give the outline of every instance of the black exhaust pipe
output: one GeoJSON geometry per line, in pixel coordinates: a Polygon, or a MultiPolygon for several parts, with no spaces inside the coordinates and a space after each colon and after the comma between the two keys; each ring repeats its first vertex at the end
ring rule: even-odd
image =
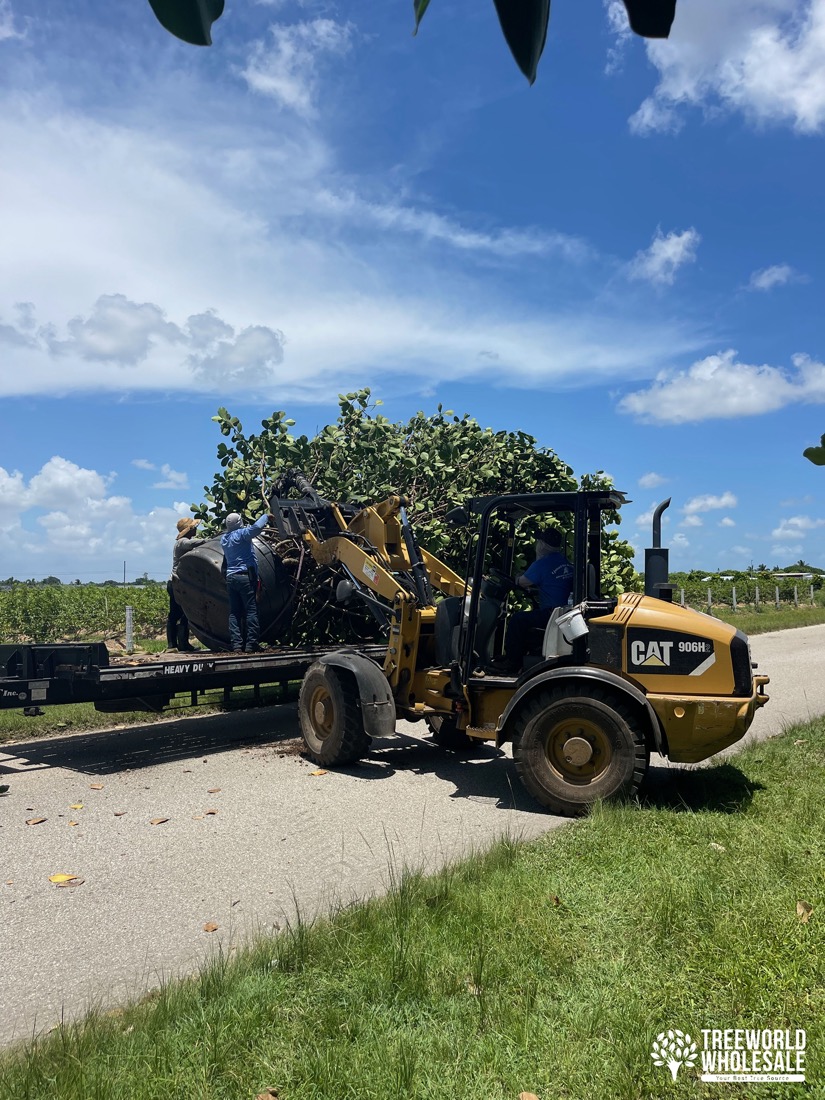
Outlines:
{"type": "Polygon", "coordinates": [[[661,516],[671,503],[671,497],[658,505],[654,512],[652,524],[652,547],[645,549],[645,595],[661,599],[667,602],[672,602],[674,585],[669,584],[669,550],[661,546],[661,516]]]}

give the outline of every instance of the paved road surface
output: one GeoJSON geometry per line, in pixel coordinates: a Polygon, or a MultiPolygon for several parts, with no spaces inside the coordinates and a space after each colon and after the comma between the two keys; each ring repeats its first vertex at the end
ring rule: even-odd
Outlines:
{"type": "MultiPolygon", "coordinates": [[[[163,975],[186,972],[221,942],[226,950],[253,931],[281,926],[298,903],[306,914],[383,888],[390,866],[409,862],[433,868],[506,832],[530,839],[564,822],[541,811],[521,787],[509,757],[483,745],[469,760],[441,751],[428,742],[423,725],[400,724],[401,736],[375,743],[369,759],[357,767],[323,775],[300,756],[294,706],[261,711],[178,720],[118,731],[35,740],[0,749],[0,779],[12,785],[0,806],[0,1042],[10,1042],[54,1025],[62,1010],[70,1019],[94,1001],[111,1005],[141,992],[163,975]],[[47,879],[58,871],[83,877],[82,886],[57,889],[47,879]],[[212,935],[202,929],[210,921],[220,926],[212,935]],[[47,819],[28,827],[27,818],[47,819]]],[[[771,678],[771,703],[759,713],[749,739],[778,734],[789,724],[825,713],[825,625],[755,637],[752,656],[771,678]]],[[[662,767],[657,781],[669,782],[662,767]]]]}

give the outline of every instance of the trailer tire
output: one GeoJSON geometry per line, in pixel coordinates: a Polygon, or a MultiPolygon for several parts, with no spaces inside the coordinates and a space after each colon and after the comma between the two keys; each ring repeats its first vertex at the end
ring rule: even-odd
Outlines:
{"type": "Polygon", "coordinates": [[[440,747],[452,751],[466,751],[473,747],[477,742],[463,731],[458,729],[455,718],[446,716],[433,716],[426,719],[427,724],[431,732],[433,741],[440,747]]]}
{"type": "Polygon", "coordinates": [[[527,698],[513,719],[513,754],[517,771],[526,789],[551,812],[567,816],[582,815],[595,800],[618,800],[634,796],[647,770],[649,756],[644,733],[630,704],[608,691],[568,683],[555,689],[544,689],[527,698]]]}
{"type": "Polygon", "coordinates": [[[302,733],[308,755],[317,763],[324,766],[334,766],[352,763],[360,759],[368,750],[371,740],[364,729],[357,687],[353,677],[328,665],[316,663],[307,671],[301,686],[299,698],[299,716],[302,733]]]}

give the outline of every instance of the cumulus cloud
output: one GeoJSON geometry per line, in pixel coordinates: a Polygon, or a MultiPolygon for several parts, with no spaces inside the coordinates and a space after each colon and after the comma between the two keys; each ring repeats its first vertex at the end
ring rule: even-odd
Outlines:
{"type": "Polygon", "coordinates": [[[638,479],[638,484],[641,488],[648,489],[656,488],[667,482],[667,479],[655,472],[650,471],[638,479]]]}
{"type": "Polygon", "coordinates": [[[45,341],[51,352],[58,355],[75,354],[87,360],[134,366],[148,356],[154,339],[161,338],[172,343],[181,340],[181,331],[177,326],[167,321],[161,307],[149,302],[139,303],[131,301],[123,294],[107,294],[99,297],[88,318],[74,317],[67,323],[69,338],[65,340],[56,339],[52,328],[42,330],[45,341]]]}
{"type": "Polygon", "coordinates": [[[691,544],[683,532],[678,532],[672,537],[671,546],[676,549],[684,549],[686,548],[691,544]]]}
{"type": "Polygon", "coordinates": [[[700,234],[692,227],[681,232],[672,231],[665,236],[658,228],[649,249],[639,250],[627,268],[630,279],[647,281],[655,285],[673,285],[678,269],[687,263],[695,262],[696,251],[701,240],[700,234]]]}
{"type": "Polygon", "coordinates": [[[629,121],[633,132],[677,131],[684,122],[685,107],[739,112],[755,123],[788,124],[801,133],[819,132],[825,123],[825,67],[821,64],[825,42],[825,0],[732,0],[722,5],[713,0],[696,0],[679,6],[670,40],[646,42],[647,57],[658,71],[658,84],[629,121]]]}
{"type": "Polygon", "coordinates": [[[710,494],[704,494],[693,497],[686,503],[682,509],[686,516],[718,509],[737,507],[737,498],[732,492],[726,491],[718,495],[710,494]]]}
{"type": "Polygon", "coordinates": [[[0,470],[0,546],[7,573],[21,578],[52,574],[71,581],[75,577],[100,579],[121,577],[123,559],[128,559],[132,577],[145,571],[162,577],[166,569],[178,517],[190,513],[188,504],[177,501],[170,507],[154,508],[144,514],[136,511],[129,497],[109,492],[115,476],[83,467],[61,456],[53,456],[29,480],[19,471],[0,470]]]}
{"type": "Polygon", "coordinates": [[[791,357],[795,369],[791,371],[767,365],[754,365],[737,362],[735,350],[729,349],[696,362],[686,370],[660,372],[648,388],[626,395],[618,404],[619,410],[651,423],[682,423],[712,419],[759,415],[796,403],[825,403],[825,365],[801,354],[791,357]]]}
{"type": "Polygon", "coordinates": [[[792,267],[787,264],[779,264],[755,271],[751,275],[747,289],[759,291],[768,291],[777,286],[785,285],[797,276],[792,267]]]}
{"type": "Polygon", "coordinates": [[[688,513],[681,522],[679,526],[686,527],[699,527],[703,526],[703,521],[699,515],[695,513],[688,513]]]}
{"type": "Polygon", "coordinates": [[[771,533],[772,538],[778,540],[796,540],[804,536],[811,531],[816,530],[825,526],[825,519],[817,519],[804,515],[798,515],[781,519],[779,524],[771,533]]]}
{"type": "Polygon", "coordinates": [[[282,332],[260,325],[248,327],[230,338],[216,340],[208,345],[208,350],[190,356],[189,361],[196,380],[212,386],[217,384],[253,388],[273,382],[275,367],[283,362],[285,338],[282,332]]]}
{"type": "Polygon", "coordinates": [[[175,471],[169,464],[164,463],[161,467],[162,480],[153,484],[151,488],[160,489],[188,489],[188,475],[184,472],[175,471]]]}
{"type": "Polygon", "coordinates": [[[718,526],[725,528],[730,528],[736,526],[735,521],[730,517],[725,516],[719,522],[718,526]]]}
{"type": "Polygon", "coordinates": [[[140,469],[148,471],[153,471],[157,468],[155,464],[144,458],[138,458],[132,460],[131,464],[140,469]]]}
{"type": "Polygon", "coordinates": [[[350,50],[354,27],[349,23],[338,23],[328,18],[317,18],[310,21],[290,25],[275,24],[270,27],[270,43],[259,41],[255,43],[242,75],[251,89],[272,98],[282,106],[305,118],[312,118],[317,114],[316,101],[320,60],[324,55],[341,56],[350,50]]]}

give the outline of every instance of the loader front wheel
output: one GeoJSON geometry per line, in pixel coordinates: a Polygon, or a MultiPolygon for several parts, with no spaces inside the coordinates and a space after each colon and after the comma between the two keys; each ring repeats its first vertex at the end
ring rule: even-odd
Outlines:
{"type": "Polygon", "coordinates": [[[317,763],[326,766],[347,764],[358,760],[366,753],[371,741],[364,729],[357,688],[354,678],[326,664],[316,663],[307,671],[301,686],[298,708],[302,733],[308,755],[317,763]]]}
{"type": "Polygon", "coordinates": [[[638,790],[647,768],[649,756],[643,731],[631,707],[619,697],[603,691],[568,685],[559,688],[543,690],[526,699],[513,723],[513,754],[519,776],[527,790],[552,813],[570,816],[581,814],[596,800],[617,800],[630,797],[638,790]]]}

